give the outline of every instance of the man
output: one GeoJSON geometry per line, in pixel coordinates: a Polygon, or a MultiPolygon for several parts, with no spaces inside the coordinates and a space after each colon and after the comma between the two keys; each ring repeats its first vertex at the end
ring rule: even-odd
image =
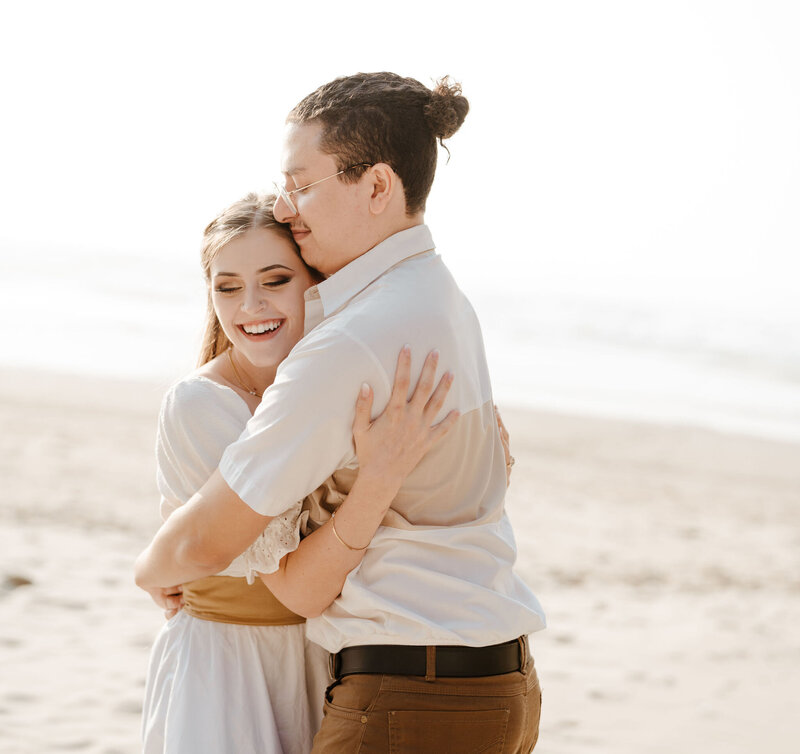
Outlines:
{"type": "MultiPolygon", "coordinates": [[[[301,101],[289,116],[275,218],[288,224],[306,262],[330,277],[306,293],[306,335],[287,358],[242,437],[224,453],[219,470],[171,527],[171,534],[155,545],[166,587],[181,570],[171,562],[196,563],[195,578],[225,566],[258,535],[267,517],[278,515],[333,474],[338,486],[347,491],[353,480],[352,397],[365,381],[374,387],[377,411],[389,401],[396,354],[409,343],[419,373],[422,356],[436,347],[442,367],[455,373],[454,385],[441,414],[458,407],[462,414],[453,428],[406,479],[359,566],[349,574],[339,597],[326,611],[308,621],[308,636],[332,653],[332,684],[314,751],[480,751],[529,752],[536,743],[541,697],[526,635],[545,626],[539,602],[512,571],[516,553],[512,530],[504,511],[505,459],[495,419],[482,341],[475,314],[436,253],[423,213],[436,168],[437,144],[460,128],[469,107],[459,87],[442,80],[433,91],[414,80],[377,72],[333,80],[301,101]]],[[[292,610],[314,616],[315,610],[293,596],[273,590],[292,610]]],[[[340,529],[336,535],[343,549],[356,550],[363,544],[340,529]]],[[[308,578],[325,580],[331,575],[321,567],[308,578]]]]}

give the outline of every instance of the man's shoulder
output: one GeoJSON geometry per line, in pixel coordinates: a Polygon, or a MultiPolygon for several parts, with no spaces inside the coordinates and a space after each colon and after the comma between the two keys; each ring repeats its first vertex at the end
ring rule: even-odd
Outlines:
{"type": "Polygon", "coordinates": [[[358,293],[343,307],[329,318],[333,326],[351,329],[357,333],[361,328],[371,332],[375,323],[391,325],[413,320],[427,320],[447,314],[455,301],[467,301],[449,271],[435,251],[405,260],[391,268],[358,293]]]}
{"type": "Polygon", "coordinates": [[[386,379],[385,371],[376,353],[375,343],[364,337],[363,328],[355,327],[345,318],[330,318],[325,320],[308,333],[296,344],[287,357],[279,366],[273,387],[294,383],[295,389],[306,395],[319,389],[326,393],[335,393],[335,386],[340,385],[349,391],[353,384],[360,385],[362,381],[378,380],[383,383],[386,379]]]}
{"type": "Polygon", "coordinates": [[[351,298],[346,304],[330,314],[296,345],[278,372],[293,371],[302,364],[308,369],[324,368],[328,365],[344,369],[355,367],[365,379],[371,370],[377,369],[384,374],[392,373],[397,356],[404,344],[410,343],[412,348],[435,347],[450,339],[453,327],[468,326],[462,315],[469,304],[438,255],[431,252],[404,261],[389,270],[351,298]],[[432,336],[434,340],[432,345],[426,343],[432,336]]]}

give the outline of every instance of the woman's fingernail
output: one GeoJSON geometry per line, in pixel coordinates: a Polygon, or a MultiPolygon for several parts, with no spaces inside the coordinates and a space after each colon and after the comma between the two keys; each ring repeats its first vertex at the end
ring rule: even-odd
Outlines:
{"type": "Polygon", "coordinates": [[[369,394],[369,389],[370,391],[369,385],[365,382],[363,382],[361,388],[361,397],[363,398],[367,398],[369,394]]]}
{"type": "Polygon", "coordinates": [[[407,355],[410,354],[410,346],[409,344],[405,344],[402,349],[403,353],[407,355]]]}

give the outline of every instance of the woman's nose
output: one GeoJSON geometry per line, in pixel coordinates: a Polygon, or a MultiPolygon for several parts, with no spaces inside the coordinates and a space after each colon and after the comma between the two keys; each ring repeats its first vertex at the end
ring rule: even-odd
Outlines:
{"type": "Polygon", "coordinates": [[[254,313],[259,311],[265,307],[265,302],[262,291],[256,287],[246,289],[241,306],[243,311],[249,313],[254,313]]]}

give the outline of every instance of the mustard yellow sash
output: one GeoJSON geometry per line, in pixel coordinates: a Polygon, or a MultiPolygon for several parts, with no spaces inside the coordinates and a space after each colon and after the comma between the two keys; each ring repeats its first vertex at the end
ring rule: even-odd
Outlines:
{"type": "Polygon", "coordinates": [[[205,620],[242,625],[293,625],[303,623],[305,619],[286,608],[258,578],[253,585],[248,585],[245,578],[225,576],[211,576],[183,585],[184,610],[191,616],[205,620]]]}

